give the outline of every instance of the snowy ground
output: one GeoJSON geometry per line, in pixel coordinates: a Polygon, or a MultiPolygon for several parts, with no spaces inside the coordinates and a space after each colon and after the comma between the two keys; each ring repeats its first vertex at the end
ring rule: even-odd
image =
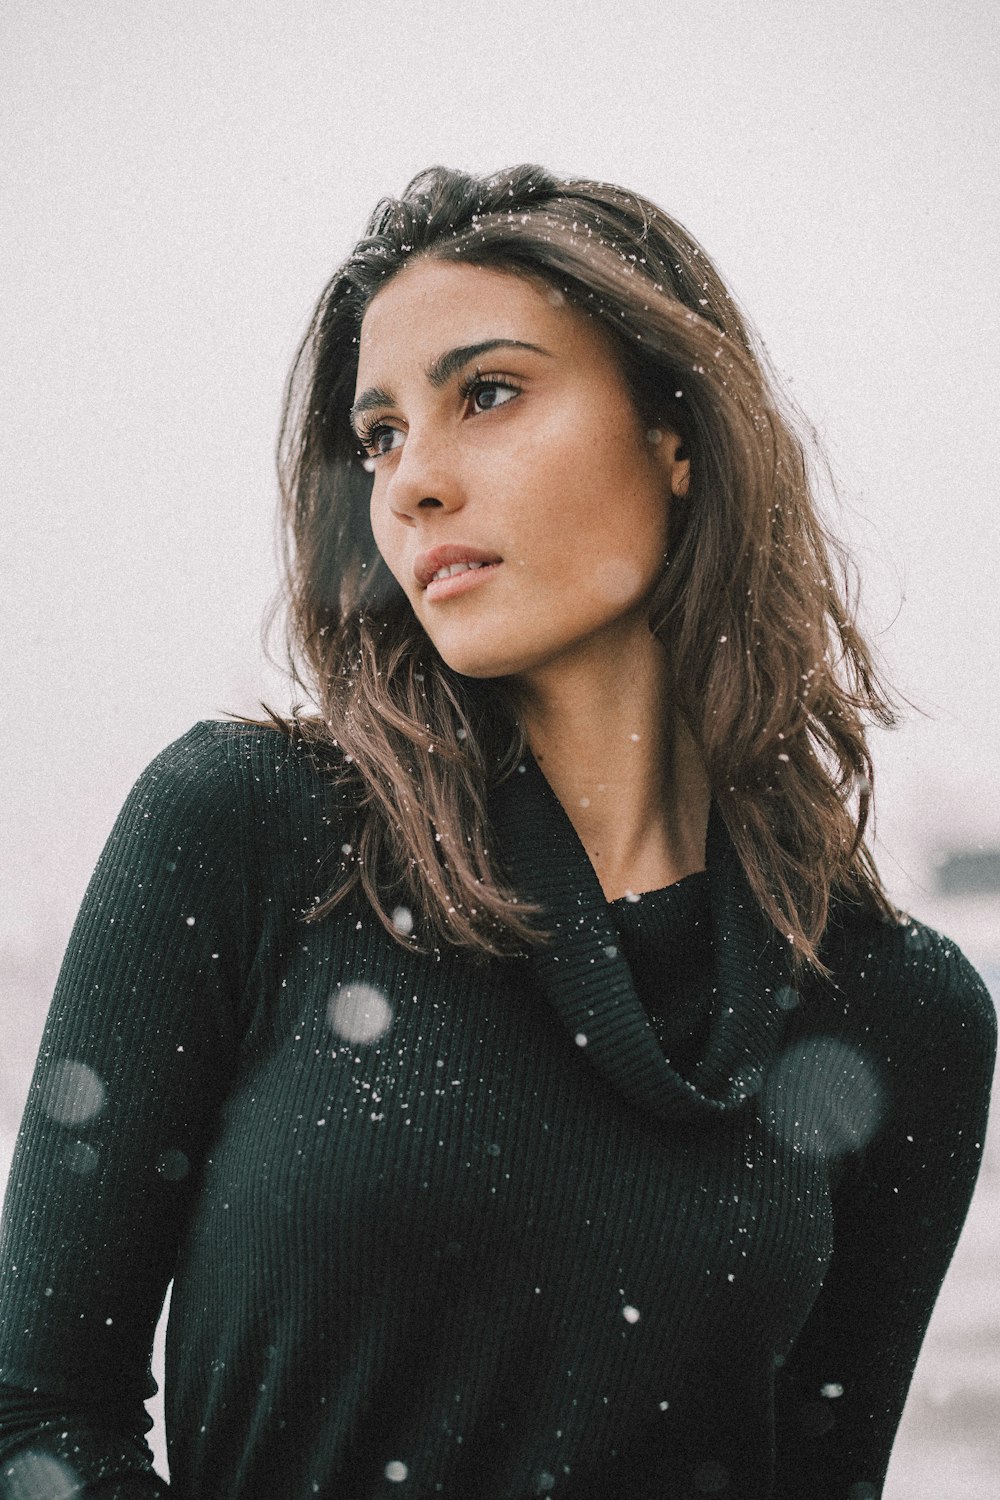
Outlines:
{"type": "MultiPolygon", "coordinates": [[[[884,1500],[994,1500],[1000,1488],[1000,1147],[1000,1085],[998,1081],[981,1176],[969,1218],[925,1341],[891,1465],[884,1500]]],[[[30,1054],[37,1042],[37,1027],[0,1062],[0,1180],[6,1181],[18,1118],[30,1077],[30,1054]]],[[[156,1422],[151,1438],[158,1468],[166,1472],[160,1397],[148,1404],[156,1422]]],[[[978,961],[1000,1005],[1000,964],[978,961]]],[[[162,1389],[164,1316],[158,1331],[153,1373],[162,1389]]],[[[965,948],[975,960],[972,942],[965,948]]]]}

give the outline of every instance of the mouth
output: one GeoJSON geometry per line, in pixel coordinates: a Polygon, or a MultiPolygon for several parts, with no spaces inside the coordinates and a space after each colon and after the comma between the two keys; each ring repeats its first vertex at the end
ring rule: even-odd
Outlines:
{"type": "Polygon", "coordinates": [[[436,572],[427,584],[425,590],[425,599],[433,602],[452,597],[465,592],[482,584],[488,576],[494,574],[503,563],[498,562],[489,563],[473,563],[467,562],[443,566],[436,572]]]}
{"type": "Polygon", "coordinates": [[[500,564],[501,560],[498,554],[486,551],[470,543],[454,541],[437,546],[426,552],[421,553],[414,559],[413,572],[415,582],[425,590],[432,581],[451,575],[457,570],[474,569],[478,565],[500,564]]]}

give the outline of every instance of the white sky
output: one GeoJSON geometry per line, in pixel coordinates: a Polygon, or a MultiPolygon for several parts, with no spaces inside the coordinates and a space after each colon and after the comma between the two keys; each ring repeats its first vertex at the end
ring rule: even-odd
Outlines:
{"type": "Polygon", "coordinates": [[[1000,21],[987,3],[877,0],[544,3],[247,3],[8,0],[0,16],[0,297],[0,470],[3,494],[3,833],[0,951],[62,943],[109,825],[141,766],[199,717],[286,694],[262,668],[257,627],[275,581],[273,447],[285,371],[315,298],[376,200],[434,161],[481,171],[523,160],[634,186],[680,217],[717,260],[830,449],[847,500],[841,522],[861,560],[870,622],[898,685],[931,715],[878,742],[887,878],[919,915],[921,859],[951,841],[1000,841],[998,662],[998,225],[1000,21]]]}

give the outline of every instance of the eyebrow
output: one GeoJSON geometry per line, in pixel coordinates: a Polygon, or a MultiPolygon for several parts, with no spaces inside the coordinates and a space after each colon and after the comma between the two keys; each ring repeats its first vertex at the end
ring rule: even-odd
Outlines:
{"type": "MultiPolygon", "coordinates": [[[[433,387],[440,389],[462,368],[472,360],[496,348],[514,348],[526,350],[550,357],[550,352],[533,343],[507,338],[494,338],[472,344],[456,347],[447,351],[432,362],[425,370],[426,377],[433,387]]],[[[390,392],[380,387],[370,387],[363,392],[352,405],[349,416],[353,427],[356,419],[368,410],[394,404],[394,398],[390,392]]]]}

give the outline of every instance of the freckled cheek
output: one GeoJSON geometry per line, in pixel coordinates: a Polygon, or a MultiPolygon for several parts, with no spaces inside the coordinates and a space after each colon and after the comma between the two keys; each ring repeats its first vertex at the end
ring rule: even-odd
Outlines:
{"type": "Polygon", "coordinates": [[[601,610],[627,608],[648,590],[660,572],[667,545],[667,514],[664,498],[648,479],[624,466],[609,466],[603,469],[596,467],[569,490],[563,486],[564,502],[558,522],[553,521],[549,528],[562,557],[557,576],[565,583],[572,579],[581,604],[601,610]]]}
{"type": "Polygon", "coordinates": [[[617,450],[617,432],[610,430],[607,422],[602,420],[602,410],[598,404],[582,410],[575,408],[568,412],[555,411],[533,433],[533,444],[536,452],[556,464],[562,473],[578,472],[585,474],[604,467],[609,452],[617,450]]]}
{"type": "Polygon", "coordinates": [[[369,512],[370,525],[375,544],[386,565],[401,583],[405,581],[400,577],[399,548],[398,539],[394,542],[394,525],[391,517],[387,515],[384,504],[373,497],[369,512]]]}
{"type": "Polygon", "coordinates": [[[600,454],[589,445],[572,453],[551,448],[530,464],[507,468],[502,486],[483,496],[483,514],[495,516],[499,527],[493,538],[499,547],[505,536],[509,544],[508,558],[521,558],[526,566],[544,570],[553,588],[570,577],[585,578],[591,576],[597,563],[609,553],[634,553],[636,537],[622,523],[621,480],[616,471],[603,471],[599,465],[600,454]],[[554,560],[560,564],[555,574],[549,571],[554,560]],[[594,463],[587,462],[593,452],[594,463]]]}

